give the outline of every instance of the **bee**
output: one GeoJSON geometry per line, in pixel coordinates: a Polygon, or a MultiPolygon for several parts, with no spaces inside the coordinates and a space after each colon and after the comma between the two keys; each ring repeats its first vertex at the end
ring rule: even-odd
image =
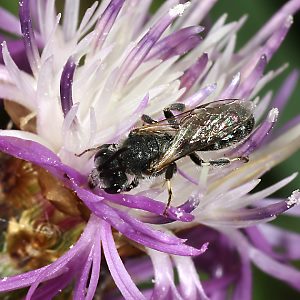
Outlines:
{"type": "Polygon", "coordinates": [[[165,174],[168,191],[168,198],[166,209],[170,206],[172,195],[171,180],[177,169],[176,162],[180,159],[188,156],[197,166],[224,166],[238,160],[248,162],[248,157],[229,158],[223,157],[216,160],[205,161],[198,156],[197,151],[213,151],[227,148],[242,141],[252,132],[255,122],[253,114],[253,104],[249,101],[230,99],[228,100],[220,100],[198,106],[188,111],[183,103],[176,103],[171,105],[163,110],[165,119],[157,121],[146,115],[142,116],[143,125],[132,130],[124,141],[119,144],[105,144],[97,148],[94,158],[94,167],[89,176],[89,184],[91,188],[101,187],[106,192],[112,194],[130,191],[138,186],[140,180],[165,174]],[[179,113],[174,115],[175,110],[179,113]]]}

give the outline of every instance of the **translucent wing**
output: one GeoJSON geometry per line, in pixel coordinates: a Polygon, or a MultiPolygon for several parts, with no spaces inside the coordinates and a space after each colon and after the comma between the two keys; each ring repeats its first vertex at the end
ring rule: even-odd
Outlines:
{"type": "MultiPolygon", "coordinates": [[[[212,103],[208,103],[197,107],[187,111],[185,111],[177,115],[172,118],[160,120],[155,123],[151,124],[146,124],[142,126],[138,127],[133,130],[133,132],[137,133],[148,132],[153,132],[157,133],[162,132],[170,132],[171,134],[178,130],[185,119],[188,118],[194,114],[198,114],[197,113],[198,110],[204,108],[212,103]],[[178,123],[178,126],[174,127],[174,123],[178,123]]],[[[213,103],[222,103],[224,104],[228,102],[232,102],[234,100],[218,100],[220,101],[212,102],[213,103]]]]}
{"type": "Polygon", "coordinates": [[[179,127],[170,147],[159,161],[150,167],[153,172],[158,172],[174,161],[195,151],[220,149],[224,148],[230,144],[240,141],[252,131],[254,125],[253,110],[253,103],[248,101],[236,100],[223,100],[209,103],[198,107],[188,112],[181,114],[176,117],[178,121],[179,127]]]}
{"type": "Polygon", "coordinates": [[[133,130],[135,133],[144,132],[165,132],[169,131],[171,133],[178,130],[182,125],[185,120],[193,115],[201,113],[204,108],[208,107],[221,106],[235,102],[239,102],[247,104],[245,101],[243,101],[235,99],[228,99],[224,100],[220,100],[209,103],[204,104],[190,110],[185,111],[177,115],[172,118],[167,119],[163,119],[152,124],[146,124],[142,126],[138,127],[133,130]],[[178,124],[178,128],[174,128],[174,121],[178,124]]]}

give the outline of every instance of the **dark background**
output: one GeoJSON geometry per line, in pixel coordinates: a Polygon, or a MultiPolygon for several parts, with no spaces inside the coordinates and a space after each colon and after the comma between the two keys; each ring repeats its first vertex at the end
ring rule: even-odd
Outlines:
{"type": "MultiPolygon", "coordinates": [[[[238,20],[243,14],[248,14],[248,19],[238,36],[238,45],[242,45],[252,36],[256,33],[259,29],[272,15],[276,11],[287,1],[279,0],[244,0],[240,1],[234,0],[219,0],[211,12],[211,19],[215,20],[224,13],[228,13],[228,17],[227,21],[238,20]]],[[[270,63],[268,69],[275,69],[282,65],[286,62],[290,62],[290,67],[280,76],[267,86],[267,89],[278,90],[282,82],[291,71],[296,68],[300,69],[300,46],[299,44],[300,16],[299,12],[294,19],[294,24],[285,41],[277,53],[275,54],[270,63]]],[[[300,299],[300,295],[291,288],[286,285],[263,274],[259,271],[255,269],[254,274],[254,295],[253,299],[269,299],[278,300],[283,298],[288,299],[300,299]]],[[[264,177],[262,187],[274,183],[299,170],[300,152],[298,152],[275,168],[264,177]]],[[[280,125],[300,113],[300,84],[298,84],[285,110],[281,112],[280,125]]],[[[288,229],[300,232],[300,221],[285,217],[281,217],[275,222],[288,229]]],[[[280,197],[286,197],[290,195],[292,191],[300,187],[300,175],[287,187],[282,190],[276,195],[280,197]]],[[[8,9],[17,14],[18,4],[18,0],[0,0],[0,6],[8,9]]],[[[88,7],[93,1],[91,0],[81,1],[82,6],[88,7]]],[[[153,9],[163,2],[162,0],[154,0],[154,4],[153,9]]],[[[63,1],[56,1],[58,3],[63,1]]]]}

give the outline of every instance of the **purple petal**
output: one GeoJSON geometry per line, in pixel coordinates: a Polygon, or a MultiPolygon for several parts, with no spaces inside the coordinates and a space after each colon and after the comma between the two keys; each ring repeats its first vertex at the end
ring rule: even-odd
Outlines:
{"type": "Polygon", "coordinates": [[[35,293],[33,298],[31,299],[53,299],[57,294],[61,293],[62,290],[67,287],[67,286],[70,282],[70,276],[69,272],[67,272],[59,276],[44,283],[43,284],[35,293]]]}
{"type": "Polygon", "coordinates": [[[185,211],[186,212],[191,212],[196,208],[197,208],[200,203],[200,200],[201,198],[197,196],[197,197],[190,196],[188,200],[184,203],[177,208],[179,208],[185,211]]]}
{"type": "MultiPolygon", "coordinates": [[[[0,292],[9,291],[22,288],[28,286],[32,286],[27,297],[30,298],[40,282],[49,280],[50,279],[61,276],[67,270],[63,267],[73,258],[76,253],[70,250],[68,253],[58,259],[58,261],[52,264],[36,270],[28,272],[18,275],[4,278],[0,280],[0,292]],[[66,260],[63,263],[62,260],[66,260]]],[[[68,277],[71,281],[72,278],[69,275],[68,277]]]]}
{"type": "MultiPolygon", "coordinates": [[[[166,206],[164,203],[152,199],[144,196],[126,195],[118,195],[106,194],[104,197],[110,201],[127,207],[139,209],[163,216],[166,206]]],[[[180,208],[169,207],[166,212],[168,217],[172,220],[176,220],[184,222],[189,222],[193,221],[194,217],[180,208]]]]}
{"type": "MultiPolygon", "coordinates": [[[[266,57],[266,61],[270,61],[270,60],[275,52],[276,52],[283,41],[291,25],[293,20],[291,16],[288,16],[281,26],[277,29],[275,31],[272,35],[261,48],[254,52],[254,55],[251,55],[252,58],[248,62],[243,68],[242,73],[241,71],[243,78],[249,78],[254,76],[252,75],[247,76],[250,71],[251,71],[253,75],[252,67],[253,69],[253,65],[262,55],[266,57]]],[[[247,97],[250,96],[251,92],[254,88],[254,85],[250,90],[248,87],[248,92],[245,93],[245,95],[242,94],[243,97],[247,97]]],[[[253,80],[251,80],[250,81],[249,85],[253,84],[253,80]]],[[[262,72],[261,73],[258,69],[259,74],[257,75],[261,76],[262,72]]],[[[256,78],[255,85],[258,81],[256,78]]],[[[250,80],[248,79],[246,79],[246,82],[250,80]]]]}
{"type": "Polygon", "coordinates": [[[96,195],[74,184],[74,189],[80,199],[84,201],[85,203],[90,209],[92,211],[100,217],[108,222],[119,231],[126,235],[132,235],[132,233],[134,238],[136,232],[140,232],[157,241],[161,241],[162,243],[178,245],[181,244],[185,241],[174,236],[168,235],[160,231],[156,231],[142,222],[135,219],[127,214],[112,208],[102,202],[103,198],[96,195]]]}
{"type": "MultiPolygon", "coordinates": [[[[191,196],[186,202],[181,205],[177,207],[177,214],[183,214],[190,213],[197,208],[200,202],[200,197],[195,197],[191,196]]],[[[154,224],[166,224],[171,223],[176,221],[175,219],[169,218],[165,216],[153,215],[155,216],[144,216],[141,218],[139,219],[142,220],[144,222],[154,224]]]]}
{"type": "Polygon", "coordinates": [[[185,54],[196,47],[197,46],[198,46],[201,41],[201,38],[197,36],[192,36],[187,39],[184,42],[180,43],[172,48],[166,48],[162,51],[159,52],[153,59],[167,60],[175,56],[181,56],[185,54]]]}
{"type": "Polygon", "coordinates": [[[171,56],[166,56],[166,53],[175,52],[177,52],[173,50],[178,47],[180,44],[184,43],[193,37],[198,37],[198,41],[199,39],[198,34],[204,30],[204,28],[199,26],[193,26],[185,28],[184,28],[177,31],[169,35],[161,40],[155,44],[149,53],[146,58],[146,60],[157,59],[166,59],[166,57],[170,57],[171,56]]]}
{"type": "Polygon", "coordinates": [[[48,149],[34,142],[11,137],[2,136],[0,139],[0,149],[4,152],[11,154],[19,158],[27,160],[41,166],[60,178],[65,179],[65,175],[66,173],[70,181],[69,184],[73,186],[78,195],[85,203],[89,208],[102,218],[110,222],[114,227],[125,235],[139,243],[146,245],[155,249],[181,255],[200,255],[204,250],[204,248],[198,250],[185,245],[180,245],[185,241],[174,237],[168,236],[162,232],[156,231],[147,226],[143,223],[136,220],[124,213],[115,211],[115,210],[100,202],[101,198],[86,190],[78,186],[76,182],[85,182],[82,176],[72,169],[62,164],[58,157],[48,149]],[[175,243],[171,246],[166,243],[175,243]]]}
{"type": "Polygon", "coordinates": [[[34,281],[31,285],[26,296],[26,300],[30,300],[37,288],[39,284],[50,279],[57,277],[64,273],[69,273],[69,282],[75,274],[76,276],[76,271],[81,269],[88,257],[88,254],[93,246],[94,243],[100,243],[100,234],[96,235],[98,227],[100,226],[100,220],[92,214],[86,226],[84,231],[79,239],[73,247],[67,252],[53,263],[49,265],[36,277],[34,281]],[[71,273],[73,276],[70,276],[71,273]]]}
{"type": "Polygon", "coordinates": [[[134,299],[139,300],[146,299],[136,286],[135,284],[126,270],[122,261],[117,251],[112,234],[110,225],[106,222],[102,222],[101,231],[102,241],[102,245],[107,264],[115,283],[126,300],[127,299],[134,299]]]}
{"type": "Polygon", "coordinates": [[[268,274],[285,282],[286,282],[298,290],[300,290],[300,272],[292,267],[283,263],[277,261],[272,258],[266,254],[255,248],[250,245],[247,240],[245,236],[242,235],[242,233],[236,230],[228,230],[226,234],[227,234],[230,239],[234,242],[236,246],[239,250],[240,256],[247,258],[250,258],[253,263],[261,270],[268,274]]]}
{"type": "Polygon", "coordinates": [[[167,48],[162,54],[161,52],[159,57],[157,57],[158,59],[167,60],[175,56],[181,56],[185,54],[199,45],[200,42],[202,41],[200,37],[196,36],[193,36],[189,38],[183,43],[179,44],[173,48],[167,50],[167,48]]]}
{"type": "MultiPolygon", "coordinates": [[[[264,207],[249,209],[241,210],[235,213],[234,217],[236,221],[241,220],[245,221],[248,220],[267,220],[271,218],[273,218],[281,214],[292,207],[298,203],[290,203],[289,200],[285,200],[287,201],[281,201],[264,207]]],[[[224,216],[226,219],[225,215],[224,216]]]]}
{"type": "Polygon", "coordinates": [[[199,275],[195,267],[194,263],[192,259],[187,257],[173,256],[172,255],[172,259],[175,264],[178,273],[179,281],[179,287],[180,293],[183,297],[183,299],[198,299],[200,294],[200,299],[205,300],[209,300],[204,290],[200,280],[199,275]]]}
{"type": "Polygon", "coordinates": [[[185,93],[186,94],[194,85],[198,79],[199,77],[203,72],[206,66],[208,61],[208,57],[207,53],[204,53],[192,66],[185,71],[180,80],[181,80],[180,88],[186,88],[185,93]]]}
{"type": "Polygon", "coordinates": [[[251,300],[252,298],[252,276],[251,263],[249,258],[244,256],[240,256],[241,261],[240,272],[239,277],[236,283],[236,288],[234,289],[233,300],[241,300],[239,299],[247,300],[251,300]]]}
{"type": "MultiPolygon", "coordinates": [[[[87,203],[91,202],[93,204],[105,199],[111,202],[127,207],[132,208],[139,209],[156,214],[163,216],[165,209],[165,204],[161,202],[144,196],[140,196],[123,194],[108,194],[101,190],[98,190],[98,196],[86,190],[80,190],[77,188],[78,195],[80,195],[80,198],[87,203]]],[[[180,208],[169,207],[167,210],[168,217],[172,220],[178,220],[184,222],[190,222],[195,218],[191,214],[187,213],[180,208]]]]}
{"type": "MultiPolygon", "coordinates": [[[[286,199],[284,198],[264,198],[266,199],[261,199],[261,201],[257,201],[256,203],[256,207],[263,207],[267,204],[271,204],[278,203],[278,201],[286,201],[286,199]]],[[[299,217],[300,215],[300,206],[298,205],[294,206],[293,207],[293,208],[289,210],[285,211],[284,215],[292,216],[297,217],[299,217]]],[[[297,190],[292,193],[298,193],[298,191],[297,190]]]]}
{"type": "MultiPolygon", "coordinates": [[[[261,224],[257,230],[261,236],[263,234],[263,238],[267,240],[266,243],[268,243],[269,247],[272,247],[283,250],[281,254],[280,252],[280,256],[285,258],[289,260],[300,260],[299,244],[300,246],[300,237],[299,233],[293,232],[268,224],[261,224]]],[[[268,252],[258,247],[259,249],[268,254],[268,252]]]]}
{"type": "Polygon", "coordinates": [[[267,137],[267,136],[273,127],[274,123],[277,121],[278,111],[277,109],[272,109],[269,114],[266,120],[247,138],[245,142],[244,142],[233,150],[230,155],[232,155],[238,157],[243,156],[247,156],[254,151],[257,147],[262,145],[262,143],[267,137]]]}
{"type": "Polygon", "coordinates": [[[0,280],[0,292],[5,292],[14,290],[22,288],[29,286],[34,283],[41,273],[42,273],[46,270],[48,266],[45,266],[45,267],[28,272],[18,275],[9,277],[5,277],[0,280]]]}
{"type": "Polygon", "coordinates": [[[144,235],[136,238],[135,237],[135,241],[137,238],[142,240],[144,237],[148,240],[148,237],[154,238],[157,242],[159,242],[170,245],[180,245],[186,240],[179,239],[176,237],[171,237],[173,236],[167,234],[162,231],[155,230],[153,229],[149,226],[143,225],[143,223],[130,216],[126,213],[119,211],[118,214],[120,219],[122,220],[132,228],[130,229],[135,229],[137,233],[144,235]]]}
{"type": "Polygon", "coordinates": [[[154,286],[152,294],[150,298],[151,300],[178,299],[182,300],[182,299],[175,285],[174,280],[174,275],[173,266],[170,257],[166,254],[151,250],[148,250],[147,253],[150,257],[153,265],[154,273],[154,286]],[[162,269],[162,265],[164,266],[162,269]]]}
{"type": "Polygon", "coordinates": [[[293,18],[290,16],[288,16],[281,26],[275,32],[267,41],[260,51],[266,55],[269,62],[273,55],[278,49],[285,38],[293,22],[293,18]]]}
{"type": "Polygon", "coordinates": [[[74,58],[69,58],[69,59],[64,67],[61,78],[60,83],[60,91],[61,105],[64,116],[65,117],[73,106],[72,91],[72,87],[74,74],[76,67],[76,65],[73,59],[74,58]]]}
{"type": "Polygon", "coordinates": [[[227,290],[223,289],[225,290],[218,290],[214,289],[211,294],[210,297],[210,299],[219,300],[226,300],[228,297],[227,293],[228,294],[227,290]]]}
{"type": "MultiPolygon", "coordinates": [[[[29,300],[32,298],[36,291],[38,287],[41,283],[50,279],[52,279],[61,275],[64,273],[69,271],[68,264],[71,263],[74,258],[80,262],[81,260],[82,262],[83,257],[81,257],[82,253],[79,246],[77,247],[74,246],[73,248],[53,263],[47,266],[48,267],[36,277],[34,281],[31,285],[27,293],[25,300],[29,300]]],[[[73,276],[69,276],[69,281],[71,281],[73,276]]],[[[81,243],[77,242],[78,246],[81,243]]]]}
{"type": "Polygon", "coordinates": [[[97,203],[92,210],[94,213],[108,222],[116,229],[130,239],[140,244],[159,251],[163,252],[177,255],[190,256],[196,256],[201,254],[205,252],[207,248],[207,243],[203,245],[200,249],[196,249],[192,247],[182,244],[185,240],[170,236],[161,231],[155,230],[141,222],[135,219],[124,212],[118,211],[103,205],[102,203],[97,203]]]}
{"type": "Polygon", "coordinates": [[[143,223],[135,219],[127,214],[113,209],[108,206],[98,203],[96,207],[93,208],[93,212],[109,222],[112,226],[129,238],[134,240],[142,244],[148,245],[153,244],[158,247],[160,244],[167,245],[180,245],[186,241],[173,236],[169,235],[161,231],[155,230],[143,223]]]}
{"type": "MultiPolygon", "coordinates": [[[[92,300],[94,297],[98,284],[100,275],[101,257],[101,246],[100,239],[98,242],[94,243],[94,247],[93,260],[92,270],[87,291],[85,300],[92,300]]],[[[101,232],[100,233],[100,228],[99,226],[96,233],[100,238],[101,232]]]]}
{"type": "Polygon", "coordinates": [[[273,107],[277,107],[279,111],[282,111],[291,95],[295,89],[297,83],[299,78],[299,72],[298,70],[294,70],[287,78],[281,86],[280,90],[277,93],[272,103],[273,107]]]}
{"type": "Polygon", "coordinates": [[[68,174],[69,178],[76,181],[78,184],[82,184],[86,182],[86,177],[80,174],[73,169],[63,164],[60,159],[57,155],[47,148],[36,142],[28,140],[24,140],[19,138],[8,136],[1,136],[1,130],[0,133],[0,151],[4,152],[8,154],[24,160],[29,161],[47,170],[57,177],[61,179],[65,179],[65,174],[68,174]]]}
{"type": "MultiPolygon", "coordinates": [[[[242,82],[238,88],[236,93],[235,94],[235,98],[240,99],[246,99],[248,98],[262,76],[265,68],[267,64],[267,57],[265,54],[261,56],[260,57],[254,68],[249,75],[245,78],[244,78],[242,82]]],[[[242,70],[242,78],[244,74],[242,70]]]]}
{"type": "Polygon", "coordinates": [[[18,35],[19,36],[21,35],[20,24],[19,19],[18,19],[12,14],[6,10],[0,7],[0,29],[5,32],[7,32],[18,35]]]}
{"type": "Polygon", "coordinates": [[[188,107],[192,108],[196,107],[202,103],[208,96],[214,92],[217,86],[217,84],[213,84],[200,89],[199,91],[187,98],[182,100],[182,102],[186,104],[188,107]]]}
{"type": "Polygon", "coordinates": [[[266,40],[281,24],[285,22],[287,16],[292,15],[300,9],[300,2],[297,0],[291,0],[287,2],[286,3],[286,4],[279,9],[277,13],[273,15],[271,19],[261,28],[259,32],[254,35],[254,36],[240,52],[239,54],[244,55],[254,50],[266,40]]]}
{"type": "Polygon", "coordinates": [[[148,280],[153,277],[153,267],[151,261],[148,256],[140,256],[138,257],[128,258],[125,263],[125,266],[128,272],[131,276],[135,282],[144,282],[148,280]]]}
{"type": "Polygon", "coordinates": [[[278,262],[262,252],[256,249],[252,249],[251,258],[254,264],[260,269],[271,276],[272,276],[281,280],[288,283],[289,284],[299,291],[300,291],[300,272],[292,267],[288,265],[278,262]]]}
{"type": "Polygon", "coordinates": [[[240,73],[237,73],[233,78],[229,85],[224,90],[220,96],[220,99],[230,99],[234,97],[233,95],[235,94],[237,90],[240,83],[241,75],[240,73]]]}
{"type": "Polygon", "coordinates": [[[100,49],[103,45],[108,35],[108,34],[113,26],[116,19],[123,5],[125,0],[112,0],[104,11],[96,25],[95,30],[95,50],[100,49]]]}
{"type": "Polygon", "coordinates": [[[225,275],[219,278],[214,278],[204,281],[203,284],[204,289],[208,295],[212,294],[215,291],[217,291],[228,288],[235,280],[238,274],[228,274],[230,275],[225,275]]]}
{"type": "MultiPolygon", "coordinates": [[[[30,66],[27,57],[24,45],[24,42],[20,40],[14,41],[16,40],[7,40],[9,39],[0,35],[0,43],[1,45],[4,40],[6,40],[7,47],[12,58],[18,67],[20,69],[29,73],[31,72],[30,66]]],[[[4,61],[3,57],[2,52],[0,52],[0,64],[4,65],[4,61]]]]}
{"type": "Polygon", "coordinates": [[[119,87],[124,86],[129,80],[135,71],[141,64],[145,59],[152,48],[156,43],[164,32],[169,26],[173,21],[173,20],[179,16],[182,12],[180,8],[184,9],[184,4],[179,4],[182,6],[178,7],[178,6],[172,9],[155,24],[144,36],[130,52],[124,61],[119,71],[119,74],[117,78],[117,83],[119,87]]]}
{"type": "Polygon", "coordinates": [[[92,260],[94,249],[94,247],[91,247],[89,255],[82,270],[79,278],[74,289],[74,299],[84,299],[85,295],[86,288],[89,275],[93,260],[92,262],[92,260]]]}
{"type": "Polygon", "coordinates": [[[74,290],[74,299],[79,299],[92,300],[95,294],[100,274],[101,256],[101,245],[100,236],[101,238],[100,225],[99,220],[97,220],[97,224],[94,224],[95,228],[95,238],[92,246],[91,247],[89,255],[87,259],[84,267],[81,272],[79,280],[74,290]],[[87,288],[87,282],[89,283],[87,288]]]}
{"type": "Polygon", "coordinates": [[[272,248],[270,244],[257,227],[248,227],[250,228],[245,228],[244,230],[248,236],[254,246],[258,249],[271,256],[275,258],[276,258],[280,257],[274,253],[272,248]]]}
{"type": "Polygon", "coordinates": [[[40,62],[40,58],[36,41],[34,33],[32,26],[32,23],[30,15],[30,0],[20,0],[19,5],[19,14],[23,39],[28,59],[33,73],[37,74],[39,67],[40,62]]]}

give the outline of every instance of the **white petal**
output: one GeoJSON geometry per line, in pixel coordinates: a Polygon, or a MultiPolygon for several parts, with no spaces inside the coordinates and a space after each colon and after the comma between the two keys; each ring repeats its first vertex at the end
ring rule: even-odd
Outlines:
{"type": "Polygon", "coordinates": [[[64,13],[63,30],[66,41],[71,40],[75,34],[76,32],[78,20],[79,10],[80,0],[66,0],[65,2],[64,13]]]}

